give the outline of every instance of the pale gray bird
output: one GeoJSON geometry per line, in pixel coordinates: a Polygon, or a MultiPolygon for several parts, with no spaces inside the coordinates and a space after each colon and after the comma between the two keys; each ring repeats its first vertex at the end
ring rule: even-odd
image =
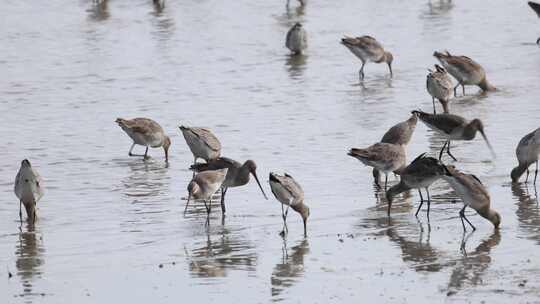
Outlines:
{"type": "Polygon", "coordinates": [[[280,175],[273,173],[269,173],[269,181],[272,192],[276,198],[281,203],[282,211],[282,216],[284,224],[282,235],[285,235],[288,231],[286,223],[289,207],[300,214],[302,218],[304,226],[304,236],[307,236],[307,220],[310,214],[310,209],[304,202],[304,193],[301,187],[294,179],[294,178],[286,173],[284,175],[280,175]],[[284,211],[284,205],[288,207],[284,211]]]}
{"type": "Polygon", "coordinates": [[[501,217],[498,212],[491,208],[490,201],[490,196],[487,190],[479,179],[475,176],[471,174],[465,174],[459,171],[452,166],[448,166],[446,174],[442,178],[449,183],[453,189],[463,201],[464,206],[459,213],[463,228],[466,231],[464,220],[475,230],[476,230],[475,226],[465,217],[465,208],[469,207],[475,210],[479,215],[488,220],[493,224],[495,228],[499,228],[501,217]]]}
{"type": "Polygon", "coordinates": [[[236,161],[226,157],[220,157],[208,161],[208,163],[201,163],[192,165],[190,169],[196,172],[202,172],[210,170],[217,170],[225,168],[228,169],[225,181],[223,183],[221,189],[221,203],[222,213],[225,213],[225,195],[228,189],[228,188],[239,187],[247,184],[250,180],[250,173],[254,177],[265,199],[268,199],[260,183],[256,172],[257,168],[256,163],[252,160],[247,160],[242,164],[236,161]]]}
{"type": "Polygon", "coordinates": [[[187,144],[191,151],[194,157],[194,162],[195,164],[198,158],[203,159],[208,162],[209,160],[219,158],[221,151],[221,143],[213,133],[207,128],[193,127],[179,126],[180,129],[185,139],[187,144]]]}
{"type": "Polygon", "coordinates": [[[42,179],[36,170],[31,165],[27,159],[25,159],[21,162],[21,166],[15,178],[14,191],[20,202],[19,216],[22,222],[22,205],[24,205],[27,215],[29,221],[35,222],[36,218],[36,204],[43,197],[44,192],[42,179]]]}
{"type": "Polygon", "coordinates": [[[435,65],[435,71],[429,70],[430,73],[427,75],[426,86],[428,93],[432,96],[433,108],[434,114],[436,114],[435,99],[439,100],[443,108],[444,113],[449,113],[448,103],[452,93],[453,85],[451,80],[448,74],[444,68],[436,64],[435,65]]]}
{"type": "Polygon", "coordinates": [[[197,200],[203,200],[205,205],[208,217],[209,217],[211,210],[211,199],[214,194],[220,189],[222,185],[225,180],[228,169],[224,167],[223,169],[206,171],[195,174],[194,176],[188,185],[188,199],[185,208],[184,212],[188,209],[189,202],[192,197],[197,200]]]}
{"type": "Polygon", "coordinates": [[[381,44],[374,38],[368,35],[354,38],[352,37],[348,37],[342,38],[341,43],[346,47],[356,56],[362,61],[362,66],[359,72],[360,78],[361,80],[364,79],[364,67],[367,62],[383,63],[387,63],[390,72],[390,76],[393,77],[392,69],[393,55],[389,52],[385,51],[381,44]]]}
{"type": "Polygon", "coordinates": [[[133,143],[128,153],[129,156],[143,156],[146,160],[149,147],[156,148],[162,147],[164,149],[165,157],[165,161],[168,162],[168,151],[171,144],[171,140],[164,132],[163,128],[156,122],[147,118],[141,118],[127,119],[117,118],[116,122],[128,135],[133,141],[133,143]],[[144,155],[136,155],[131,153],[136,144],[141,145],[146,147],[144,155]]]}
{"type": "Polygon", "coordinates": [[[406,157],[405,149],[402,145],[398,145],[385,143],[377,143],[364,149],[356,148],[349,149],[348,155],[360,160],[364,165],[373,167],[374,168],[385,173],[385,190],[387,186],[388,173],[396,171],[405,167],[406,157]]]}
{"type": "Polygon", "coordinates": [[[536,167],[534,181],[534,185],[536,182],[538,171],[538,159],[540,152],[540,127],[532,132],[524,136],[520,141],[516,149],[516,154],[518,161],[518,166],[514,168],[511,172],[511,176],[512,182],[517,182],[526,170],[526,178],[525,182],[527,182],[529,174],[529,167],[532,163],[536,163],[536,167]]]}
{"type": "Polygon", "coordinates": [[[488,82],[484,68],[479,64],[468,57],[464,56],[453,56],[447,51],[443,53],[435,51],[433,56],[437,58],[446,70],[450,74],[459,82],[454,88],[454,95],[457,96],[457,87],[462,86],[463,94],[465,96],[465,85],[477,85],[484,91],[493,91],[497,89],[488,82]]]}
{"type": "Polygon", "coordinates": [[[301,54],[307,47],[307,34],[302,25],[302,24],[297,22],[288,32],[286,36],[286,46],[294,55],[301,54]]]}

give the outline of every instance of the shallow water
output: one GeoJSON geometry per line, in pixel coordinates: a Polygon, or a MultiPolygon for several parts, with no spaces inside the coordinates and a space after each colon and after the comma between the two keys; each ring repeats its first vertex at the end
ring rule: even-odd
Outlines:
{"type": "MultiPolygon", "coordinates": [[[[536,45],[540,22],[525,2],[505,1],[454,1],[451,5],[424,1],[309,1],[304,8],[292,0],[288,9],[283,1],[168,1],[164,10],[155,9],[149,0],[111,0],[105,7],[96,7],[89,1],[5,1],[0,12],[0,105],[4,147],[0,165],[0,268],[5,280],[0,284],[0,295],[10,303],[99,303],[107,302],[172,303],[187,298],[219,303],[256,303],[273,301],[317,303],[364,301],[393,303],[476,302],[504,303],[540,302],[540,259],[536,253],[540,244],[540,209],[533,185],[510,185],[509,172],[515,164],[514,148],[521,137],[539,126],[540,50],[536,45]],[[417,220],[413,215],[419,200],[416,190],[402,196],[395,202],[390,220],[386,215],[386,201],[372,183],[371,170],[345,154],[348,148],[366,146],[378,140],[390,126],[407,118],[412,109],[431,110],[431,99],[425,90],[426,69],[435,64],[434,49],[470,56],[485,66],[490,80],[500,91],[483,96],[470,86],[466,96],[451,100],[451,110],[468,118],[481,118],[498,156],[493,160],[483,140],[453,143],[453,153],[460,159],[455,165],[478,176],[486,184],[503,222],[499,233],[472,211],[466,213],[479,230],[464,236],[458,214],[461,204],[446,183],[438,181],[431,189],[433,200],[429,224],[423,211],[417,220]],[[223,143],[223,154],[238,160],[254,159],[269,198],[266,202],[254,183],[227,192],[227,215],[223,221],[217,206],[206,229],[204,207],[200,203],[183,214],[191,155],[177,127],[181,124],[210,127],[223,143]],[[166,167],[161,149],[152,149],[149,162],[126,156],[131,141],[113,121],[118,117],[129,117],[148,116],[159,122],[172,138],[170,165],[166,167]],[[281,229],[281,209],[267,185],[268,171],[288,171],[302,184],[311,213],[307,238],[303,238],[300,216],[290,213],[289,234],[285,241],[277,234],[281,229]],[[39,204],[39,219],[34,228],[19,223],[13,181],[21,160],[27,156],[45,179],[46,194],[39,204]],[[394,53],[394,79],[389,79],[386,65],[367,64],[364,84],[358,82],[359,61],[338,42],[342,35],[372,34],[394,53]],[[309,47],[304,57],[291,58],[284,46],[285,31],[297,21],[302,21],[309,35],[309,47]]],[[[423,151],[435,155],[443,141],[419,123],[408,150],[409,160],[423,151]]]]}

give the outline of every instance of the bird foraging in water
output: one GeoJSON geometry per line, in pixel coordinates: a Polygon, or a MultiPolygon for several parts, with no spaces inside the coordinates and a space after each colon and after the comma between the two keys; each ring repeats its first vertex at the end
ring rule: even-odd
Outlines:
{"type": "Polygon", "coordinates": [[[465,213],[466,206],[475,210],[478,214],[491,222],[495,228],[499,228],[501,218],[498,212],[491,208],[490,203],[490,196],[487,190],[479,179],[475,176],[471,174],[465,174],[459,171],[452,166],[448,166],[446,173],[442,178],[449,183],[453,189],[463,201],[464,206],[459,213],[463,228],[466,231],[464,220],[471,226],[473,230],[476,230],[475,226],[466,218],[465,213]]]}
{"type": "Polygon", "coordinates": [[[348,155],[360,160],[364,165],[373,167],[385,174],[385,190],[387,186],[388,173],[399,170],[405,166],[406,157],[405,148],[401,145],[382,143],[377,143],[364,149],[356,148],[349,149],[348,155]]]}
{"type": "Polygon", "coordinates": [[[187,144],[191,151],[194,157],[194,163],[196,163],[197,159],[200,158],[204,159],[207,162],[212,159],[215,159],[219,157],[221,152],[221,144],[217,138],[209,129],[196,127],[192,127],[180,126],[180,129],[185,139],[187,144]]]}
{"type": "Polygon", "coordinates": [[[133,143],[128,153],[129,156],[143,156],[146,160],[148,151],[148,147],[156,148],[163,147],[165,155],[166,162],[168,162],[168,150],[171,144],[171,140],[164,132],[163,128],[156,122],[147,118],[141,118],[127,119],[117,118],[116,122],[128,135],[133,141],[133,143]],[[136,155],[131,153],[136,144],[141,145],[146,147],[145,154],[143,155],[136,155]]]}
{"type": "Polygon", "coordinates": [[[427,215],[429,219],[430,201],[430,196],[428,187],[445,174],[446,174],[446,167],[438,160],[432,157],[426,157],[424,152],[415,159],[406,167],[399,172],[401,178],[399,183],[393,186],[387,191],[386,196],[388,203],[388,215],[390,215],[391,207],[393,199],[396,195],[411,189],[418,189],[421,200],[420,204],[415,214],[416,217],[422,206],[424,201],[421,193],[421,189],[424,188],[427,194],[427,202],[428,206],[427,215]]]}
{"type": "Polygon", "coordinates": [[[229,158],[224,157],[221,157],[207,161],[209,163],[201,163],[192,165],[190,169],[196,172],[202,172],[210,170],[217,170],[225,168],[228,169],[225,180],[221,187],[221,203],[222,213],[225,213],[225,195],[228,189],[229,188],[242,186],[247,184],[250,179],[250,173],[254,177],[265,199],[268,199],[260,183],[256,173],[257,166],[253,160],[248,160],[242,164],[229,158]]]}
{"type": "Polygon", "coordinates": [[[194,176],[188,185],[188,199],[185,208],[184,213],[188,209],[189,202],[192,197],[197,200],[203,200],[205,205],[208,218],[211,211],[211,201],[212,195],[216,193],[220,188],[225,180],[227,173],[228,169],[226,168],[216,170],[210,170],[198,173],[194,175],[194,176]]]}
{"type": "Polygon", "coordinates": [[[447,51],[443,53],[435,51],[433,56],[437,58],[443,66],[459,83],[454,88],[454,96],[457,96],[457,87],[462,86],[463,94],[465,96],[465,85],[477,85],[484,91],[493,91],[497,89],[488,82],[485,71],[482,66],[466,56],[453,56],[447,51]]]}
{"type": "Polygon", "coordinates": [[[288,213],[289,207],[300,214],[302,218],[304,226],[304,236],[307,236],[307,220],[310,214],[310,209],[304,202],[304,193],[300,185],[291,176],[286,173],[284,175],[280,175],[273,173],[269,173],[269,182],[272,192],[276,198],[281,203],[282,211],[282,216],[284,223],[283,230],[280,234],[284,236],[288,231],[286,221],[288,213]],[[284,205],[288,206],[284,211],[284,205]]]}
{"type": "Polygon", "coordinates": [[[536,163],[536,167],[534,181],[534,185],[536,182],[538,171],[538,158],[540,151],[540,127],[532,132],[524,136],[520,141],[516,149],[516,154],[518,161],[518,166],[514,168],[511,172],[511,176],[512,182],[517,182],[524,172],[526,172],[526,178],[525,182],[528,182],[529,172],[528,168],[532,163],[536,163]]]}
{"type": "MultiPolygon", "coordinates": [[[[401,145],[405,148],[408,143],[409,143],[416,126],[418,118],[416,114],[412,114],[410,118],[391,127],[383,136],[380,143],[387,143],[401,145]]],[[[379,186],[379,180],[380,172],[375,168],[373,168],[373,176],[376,184],[379,186]]]]}
{"type": "Polygon", "coordinates": [[[32,167],[30,162],[25,158],[21,163],[21,165],[15,179],[14,190],[15,194],[20,202],[19,216],[22,222],[22,205],[24,205],[27,214],[28,220],[34,223],[36,219],[36,204],[42,197],[44,193],[42,179],[36,170],[32,167]]]}
{"type": "Polygon", "coordinates": [[[429,70],[429,74],[427,75],[426,86],[428,92],[432,97],[433,107],[433,111],[436,115],[435,99],[438,99],[441,104],[443,108],[444,113],[449,113],[448,105],[450,97],[452,93],[453,84],[448,74],[444,68],[436,64],[435,65],[435,71],[429,70]]]}
{"type": "Polygon", "coordinates": [[[286,46],[294,55],[298,55],[302,54],[303,50],[307,48],[307,34],[302,25],[302,24],[297,22],[293,26],[287,33],[286,38],[286,46]]]}
{"type": "Polygon", "coordinates": [[[389,52],[385,51],[381,44],[374,38],[366,35],[367,36],[357,37],[356,38],[350,37],[346,37],[342,38],[341,43],[346,47],[356,56],[362,61],[362,65],[359,74],[362,81],[364,78],[364,67],[367,62],[383,63],[383,62],[387,63],[390,73],[390,77],[394,76],[392,70],[393,55],[389,52]]]}
{"type": "MultiPolygon", "coordinates": [[[[528,4],[535,12],[536,13],[539,18],[540,16],[540,4],[530,1],[529,0],[528,4]]],[[[540,38],[538,38],[536,42],[538,44],[540,44],[540,38]]]]}
{"type": "Polygon", "coordinates": [[[469,122],[464,118],[460,116],[451,114],[431,114],[420,111],[412,111],[412,113],[416,113],[421,121],[428,127],[438,133],[446,139],[446,141],[439,153],[439,161],[442,157],[443,152],[446,147],[446,152],[453,160],[458,161],[450,152],[450,140],[466,140],[468,141],[474,139],[477,131],[480,132],[492,154],[495,158],[495,154],[491,145],[485,134],[483,124],[479,119],[475,119],[469,122]]]}

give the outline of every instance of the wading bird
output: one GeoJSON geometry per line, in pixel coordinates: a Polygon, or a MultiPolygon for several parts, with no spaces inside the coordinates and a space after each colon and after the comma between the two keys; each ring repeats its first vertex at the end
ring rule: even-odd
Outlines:
{"type": "Polygon", "coordinates": [[[219,157],[221,152],[221,144],[217,138],[209,129],[196,127],[190,127],[180,126],[180,128],[188,146],[190,149],[194,157],[194,164],[199,157],[207,162],[212,159],[215,159],[219,157]]]}
{"type": "Polygon", "coordinates": [[[362,65],[359,74],[361,80],[365,79],[364,78],[364,67],[367,62],[383,63],[383,62],[387,63],[390,72],[390,76],[393,77],[392,69],[393,55],[389,52],[385,51],[381,44],[374,38],[366,35],[367,36],[357,37],[356,38],[350,37],[346,37],[342,38],[341,43],[346,47],[356,56],[362,61],[362,65]]]}
{"type": "Polygon", "coordinates": [[[307,34],[302,25],[302,24],[297,22],[288,32],[286,36],[286,46],[294,55],[298,55],[302,54],[303,50],[307,48],[307,34]]]}
{"type": "Polygon", "coordinates": [[[228,169],[225,180],[221,187],[221,205],[222,213],[225,213],[225,195],[229,187],[230,188],[246,185],[250,179],[250,173],[254,177],[265,199],[268,199],[260,183],[256,173],[257,166],[253,160],[248,160],[242,164],[229,158],[223,157],[219,157],[219,158],[211,160],[206,163],[195,164],[190,167],[190,169],[196,172],[202,172],[210,170],[217,170],[225,168],[228,169]]]}
{"type": "Polygon", "coordinates": [[[483,124],[479,119],[475,119],[469,122],[461,116],[450,114],[431,114],[420,111],[412,111],[412,113],[416,113],[421,121],[428,127],[438,133],[446,139],[446,141],[439,154],[439,161],[442,157],[443,152],[446,147],[446,153],[456,161],[458,160],[450,153],[450,140],[466,140],[468,141],[474,139],[477,131],[480,132],[492,154],[495,158],[495,154],[491,145],[485,134],[483,124]]]}
{"type": "Polygon", "coordinates": [[[21,166],[16,176],[15,180],[14,191],[20,202],[19,216],[22,222],[22,205],[24,205],[27,214],[28,220],[34,223],[36,219],[36,203],[40,200],[44,193],[42,179],[36,170],[31,165],[27,159],[25,159],[21,162],[21,166]]]}
{"type": "Polygon", "coordinates": [[[400,145],[384,143],[377,143],[364,149],[356,148],[349,149],[348,155],[360,160],[364,165],[369,166],[381,171],[385,174],[385,190],[387,186],[388,173],[396,171],[404,167],[406,159],[406,155],[404,147],[400,145]]]}
{"type": "Polygon", "coordinates": [[[146,160],[148,151],[148,147],[156,148],[163,147],[165,155],[166,162],[168,162],[168,150],[171,144],[170,138],[165,134],[163,128],[156,122],[147,118],[141,118],[127,119],[117,118],[116,122],[128,135],[133,141],[133,143],[128,153],[129,156],[143,156],[146,160]],[[143,155],[136,155],[131,153],[136,144],[141,145],[146,147],[145,154],[143,155]]]}
{"type": "Polygon", "coordinates": [[[216,193],[220,188],[225,180],[228,168],[217,170],[211,170],[202,172],[195,175],[194,176],[188,185],[188,199],[185,208],[184,213],[188,209],[189,202],[192,197],[197,200],[203,200],[207,211],[208,221],[211,210],[211,201],[212,195],[216,193]]]}
{"type": "Polygon", "coordinates": [[[288,231],[286,221],[288,213],[289,207],[300,214],[302,218],[304,227],[304,236],[307,236],[307,220],[310,214],[310,209],[304,202],[304,193],[300,185],[291,176],[286,173],[284,175],[280,175],[273,173],[269,173],[269,182],[272,192],[276,198],[281,203],[282,211],[282,216],[284,223],[283,230],[280,234],[284,236],[288,231]],[[284,205],[287,205],[286,210],[284,210],[284,205]]]}
{"type": "Polygon", "coordinates": [[[447,51],[443,53],[435,51],[433,56],[437,58],[443,66],[459,83],[454,88],[454,95],[457,96],[457,87],[462,86],[463,94],[465,96],[465,85],[477,85],[484,91],[493,91],[497,89],[488,82],[485,71],[482,66],[466,56],[453,56],[447,51]]]}
{"type": "Polygon", "coordinates": [[[536,163],[536,167],[534,181],[534,185],[536,182],[538,171],[538,158],[540,151],[540,127],[532,132],[524,136],[520,141],[516,149],[516,154],[518,161],[518,166],[514,168],[511,172],[511,176],[512,182],[517,182],[524,172],[526,172],[526,178],[525,182],[528,182],[529,172],[528,168],[532,163],[536,163]]]}
{"type": "Polygon", "coordinates": [[[429,74],[427,75],[426,86],[428,92],[432,97],[433,107],[433,111],[436,115],[435,99],[439,100],[443,108],[444,113],[449,113],[448,103],[452,92],[453,85],[451,80],[448,74],[444,68],[436,64],[435,65],[435,71],[429,70],[429,74]]]}
{"type": "Polygon", "coordinates": [[[499,228],[501,218],[498,212],[491,208],[490,203],[490,196],[487,190],[479,179],[475,176],[471,174],[465,174],[459,171],[452,166],[448,166],[446,174],[442,178],[449,183],[453,189],[463,201],[464,206],[459,213],[464,231],[466,231],[464,220],[471,226],[473,230],[476,230],[475,226],[466,218],[465,213],[466,206],[475,210],[478,214],[491,222],[495,228],[499,228]]]}

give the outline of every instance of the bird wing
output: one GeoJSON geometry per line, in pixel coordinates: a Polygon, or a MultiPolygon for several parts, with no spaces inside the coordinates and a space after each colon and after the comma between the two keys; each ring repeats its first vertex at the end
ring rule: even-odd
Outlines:
{"type": "Polygon", "coordinates": [[[370,36],[364,35],[366,36],[357,37],[356,40],[356,46],[361,48],[367,53],[374,56],[378,55],[382,54],[381,53],[384,49],[380,43],[374,38],[370,36]]]}
{"type": "Polygon", "coordinates": [[[410,124],[408,120],[399,123],[390,128],[383,136],[381,140],[382,143],[388,143],[393,144],[404,145],[408,144],[411,138],[416,126],[416,121],[410,124]]]}
{"type": "Polygon", "coordinates": [[[200,139],[211,149],[215,151],[220,151],[221,149],[221,145],[219,141],[215,135],[208,129],[204,128],[193,127],[188,129],[193,133],[200,139]]]}
{"type": "Polygon", "coordinates": [[[36,195],[36,203],[39,199],[40,200],[44,193],[43,183],[43,179],[42,178],[38,172],[32,168],[32,171],[35,177],[36,187],[37,192],[36,195]]]}
{"type": "Polygon", "coordinates": [[[529,0],[528,4],[535,12],[536,13],[539,18],[540,16],[540,4],[530,1],[529,0]]]}
{"type": "Polygon", "coordinates": [[[304,197],[304,193],[303,190],[299,184],[295,181],[293,177],[286,173],[285,174],[284,176],[274,175],[274,176],[279,182],[279,183],[286,191],[290,193],[290,196],[294,198],[294,201],[290,203],[291,205],[295,203],[295,202],[302,201],[304,197]]]}
{"type": "Polygon", "coordinates": [[[21,177],[21,174],[20,169],[16,176],[15,180],[14,191],[17,197],[20,199],[22,195],[22,189],[20,181],[21,177]]]}
{"type": "Polygon", "coordinates": [[[483,69],[481,66],[470,58],[466,56],[449,56],[445,58],[445,59],[448,64],[456,67],[457,69],[465,71],[472,73],[478,71],[479,69],[483,69]]]}
{"type": "Polygon", "coordinates": [[[417,111],[419,114],[419,118],[426,124],[444,132],[447,134],[451,134],[457,127],[466,125],[467,121],[462,117],[457,115],[449,114],[435,114],[437,115],[417,111]]]}
{"type": "Polygon", "coordinates": [[[225,157],[218,157],[220,158],[210,160],[206,163],[199,163],[195,164],[190,167],[190,170],[197,172],[201,172],[209,170],[217,170],[225,168],[229,168],[228,169],[236,167],[237,168],[241,166],[242,165],[238,162],[229,158],[225,157]]]}

